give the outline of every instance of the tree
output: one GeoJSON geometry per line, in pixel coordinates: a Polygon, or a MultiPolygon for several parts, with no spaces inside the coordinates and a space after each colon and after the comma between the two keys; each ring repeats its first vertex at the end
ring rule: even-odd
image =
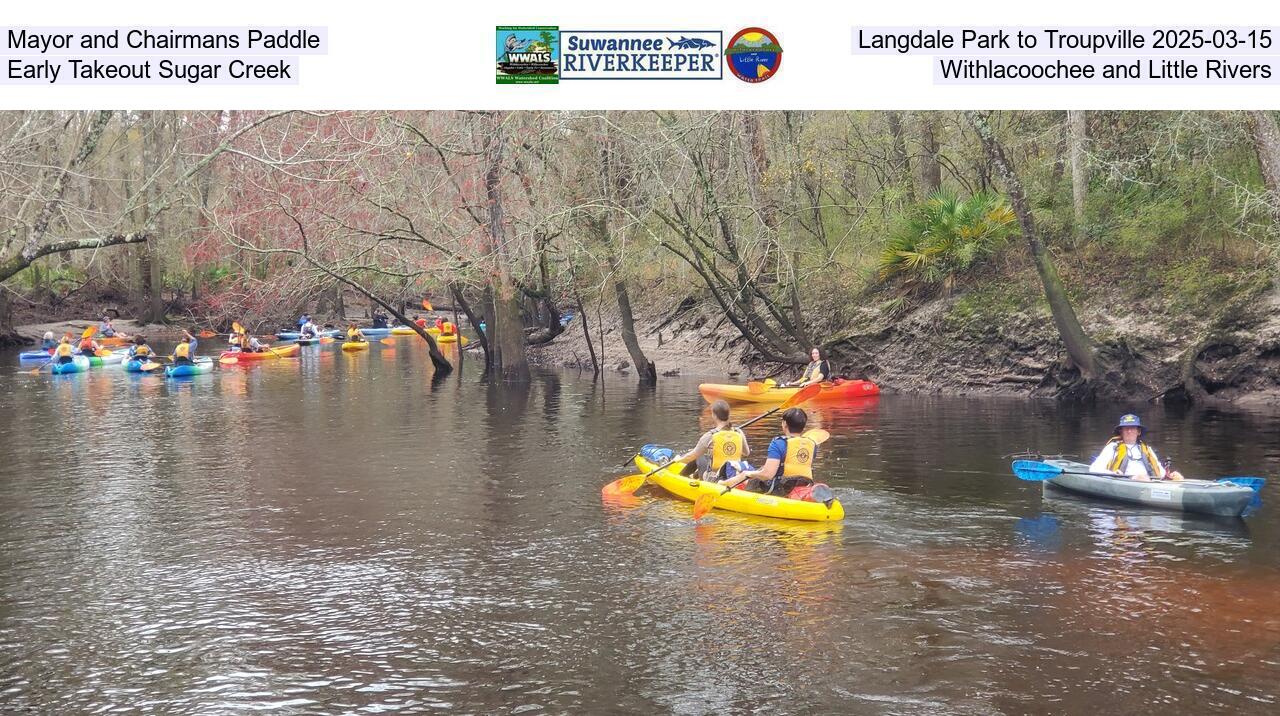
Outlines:
{"type": "Polygon", "coordinates": [[[1085,146],[1087,139],[1086,119],[1084,110],[1068,110],[1069,146],[1074,217],[1074,231],[1077,243],[1083,240],[1086,196],[1088,182],[1087,167],[1085,161],[1085,146]]]}

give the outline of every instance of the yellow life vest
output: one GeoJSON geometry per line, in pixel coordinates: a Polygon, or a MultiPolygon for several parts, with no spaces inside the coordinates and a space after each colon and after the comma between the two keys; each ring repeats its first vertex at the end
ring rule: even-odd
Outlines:
{"type": "Polygon", "coordinates": [[[785,437],[787,446],[783,464],[783,478],[800,477],[813,480],[812,466],[817,444],[813,439],[801,436],[785,437]]]}
{"type": "Polygon", "coordinates": [[[73,353],[73,346],[69,343],[59,343],[56,353],[59,357],[70,357],[73,353]]]}
{"type": "MultiPolygon", "coordinates": [[[[1140,456],[1146,467],[1149,477],[1160,477],[1162,473],[1155,455],[1145,443],[1140,440],[1134,446],[1140,449],[1140,456]]],[[[1114,437],[1108,442],[1116,444],[1114,456],[1108,466],[1108,470],[1115,472],[1122,472],[1121,468],[1125,465],[1129,446],[1118,437],[1114,437]]]]}
{"type": "Polygon", "coordinates": [[[712,439],[711,469],[716,472],[727,462],[735,462],[741,460],[745,451],[745,440],[742,434],[732,429],[722,429],[713,434],[712,439]]]}
{"type": "Polygon", "coordinates": [[[144,344],[144,345],[139,346],[134,349],[134,357],[139,358],[150,356],[152,352],[150,347],[144,344]]]}
{"type": "Polygon", "coordinates": [[[190,344],[186,342],[181,342],[174,348],[174,358],[189,358],[190,350],[190,344]]]}
{"type": "Polygon", "coordinates": [[[354,341],[358,340],[360,336],[360,332],[358,328],[349,328],[347,331],[347,336],[349,341],[354,341]]]}
{"type": "Polygon", "coordinates": [[[441,327],[441,331],[442,335],[453,335],[456,331],[456,326],[451,322],[445,321],[441,327]]]}

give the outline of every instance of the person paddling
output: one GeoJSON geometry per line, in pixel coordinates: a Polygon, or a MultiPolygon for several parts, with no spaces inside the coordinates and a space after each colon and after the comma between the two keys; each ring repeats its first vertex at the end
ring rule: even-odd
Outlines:
{"type": "Polygon", "coordinates": [[[318,336],[319,330],[313,321],[307,316],[307,320],[300,328],[300,338],[305,339],[313,339],[318,336]]]}
{"type": "Polygon", "coordinates": [[[171,357],[173,365],[193,364],[192,356],[196,343],[196,339],[188,332],[184,331],[184,336],[175,347],[171,357]]]}
{"type": "Polygon", "coordinates": [[[456,334],[456,325],[450,321],[444,320],[440,328],[441,332],[441,336],[451,336],[456,334]]]}
{"type": "Polygon", "coordinates": [[[379,329],[387,327],[387,316],[378,309],[375,308],[372,313],[372,327],[379,329]]]}
{"type": "Polygon", "coordinates": [[[717,400],[710,406],[717,425],[702,435],[693,449],[674,460],[688,465],[696,463],[697,473],[701,479],[712,481],[720,481],[734,477],[745,468],[745,458],[750,455],[750,449],[742,430],[734,427],[729,421],[730,407],[725,400],[717,400]]]}
{"type": "Polygon", "coordinates": [[[46,331],[42,339],[41,349],[52,354],[59,344],[52,331],[46,331]]]}
{"type": "Polygon", "coordinates": [[[145,337],[139,334],[133,338],[133,344],[129,349],[129,359],[145,362],[149,361],[154,354],[151,348],[147,343],[145,337]]]}
{"type": "Polygon", "coordinates": [[[421,328],[425,330],[428,326],[426,319],[419,316],[415,314],[414,319],[414,324],[421,328]]]}
{"type": "Polygon", "coordinates": [[[365,342],[367,340],[361,330],[353,323],[348,326],[346,335],[349,342],[365,342]]]}
{"type": "Polygon", "coordinates": [[[785,384],[789,387],[800,387],[831,380],[831,371],[828,361],[822,359],[820,349],[814,346],[810,353],[811,361],[798,380],[785,384]]]}
{"type": "Polygon", "coordinates": [[[104,314],[102,317],[100,326],[98,332],[104,337],[116,337],[116,332],[112,324],[112,320],[108,315],[104,314]]]}
{"type": "Polygon", "coordinates": [[[735,479],[721,481],[728,484],[737,484],[745,482],[742,488],[749,491],[787,495],[796,487],[814,484],[812,466],[816,456],[817,444],[813,439],[803,436],[807,422],[807,415],[801,408],[793,407],[783,413],[783,433],[770,442],[765,463],[761,468],[740,473],[735,479]]]}
{"type": "Polygon", "coordinates": [[[77,349],[80,354],[86,356],[95,356],[102,347],[90,336],[85,336],[80,339],[77,349]]]}
{"type": "Polygon", "coordinates": [[[70,336],[63,336],[56,348],[54,354],[54,362],[60,364],[64,364],[73,362],[74,349],[70,336]]]}
{"type": "Polygon", "coordinates": [[[1138,481],[1149,481],[1153,478],[1158,479],[1182,480],[1183,476],[1175,470],[1166,470],[1160,463],[1154,450],[1141,440],[1146,431],[1138,415],[1126,414],[1121,417],[1115,429],[1114,435],[1090,465],[1090,471],[1126,476],[1138,481]]]}

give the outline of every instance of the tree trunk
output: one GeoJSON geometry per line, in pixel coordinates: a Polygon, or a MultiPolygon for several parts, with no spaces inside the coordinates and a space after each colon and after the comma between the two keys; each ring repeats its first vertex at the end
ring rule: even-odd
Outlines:
{"type": "Polygon", "coordinates": [[[1074,219],[1074,234],[1077,245],[1082,242],[1084,231],[1085,205],[1088,177],[1085,162],[1085,146],[1087,139],[1086,119],[1084,110],[1068,110],[1067,114],[1069,131],[1070,158],[1074,219]]]}
{"type": "Polygon", "coordinates": [[[622,280],[615,280],[613,284],[620,312],[623,340],[637,372],[640,384],[645,385],[655,385],[657,381],[657,374],[655,364],[648,359],[640,347],[635,329],[634,319],[625,285],[622,280]]]}
{"type": "Polygon", "coordinates": [[[489,242],[489,250],[496,264],[496,275],[493,280],[493,321],[487,326],[492,332],[494,345],[493,366],[503,381],[526,382],[531,378],[525,347],[524,327],[519,305],[519,296],[510,272],[510,258],[506,243],[505,221],[500,184],[505,137],[504,126],[505,112],[492,112],[490,116],[490,138],[485,153],[485,173],[484,182],[488,211],[486,226],[489,242]]]}
{"type": "Polygon", "coordinates": [[[928,197],[939,191],[942,183],[941,172],[941,165],[938,158],[940,148],[938,136],[940,132],[939,113],[935,111],[917,112],[919,131],[920,151],[918,163],[918,193],[923,197],[928,197]]]}
{"type": "Polygon", "coordinates": [[[574,293],[578,313],[582,326],[593,368],[593,378],[601,374],[601,367],[596,354],[589,329],[589,318],[584,308],[578,288],[575,281],[574,286],[574,293]]]}
{"type": "Polygon", "coordinates": [[[966,115],[979,135],[985,152],[996,171],[1004,181],[1014,209],[1036,265],[1054,321],[1071,360],[1088,380],[1099,375],[1099,366],[1090,340],[1081,326],[1050,256],[1037,232],[1021,183],[984,117],[973,111],[967,111],[966,115]]]}
{"type": "Polygon", "coordinates": [[[1246,119],[1261,169],[1262,176],[1270,199],[1273,216],[1280,222],[1280,127],[1271,111],[1255,110],[1246,113],[1246,119]]]}
{"type": "Polygon", "coordinates": [[[480,324],[485,321],[482,316],[477,316],[464,296],[461,287],[455,283],[450,283],[449,288],[451,293],[454,298],[455,312],[459,306],[477,332],[478,340],[481,346],[484,357],[484,373],[488,374],[492,367],[492,353],[486,330],[480,330],[480,324]]]}
{"type": "Polygon", "coordinates": [[[898,111],[887,111],[886,118],[890,134],[895,177],[905,188],[907,202],[915,203],[914,189],[911,168],[902,121],[902,113],[898,111]]]}

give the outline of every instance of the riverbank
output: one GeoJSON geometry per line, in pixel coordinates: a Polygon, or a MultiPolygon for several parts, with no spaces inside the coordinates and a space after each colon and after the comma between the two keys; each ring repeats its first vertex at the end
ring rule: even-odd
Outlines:
{"type": "MultiPolygon", "coordinates": [[[[911,302],[885,292],[867,292],[847,298],[845,310],[833,310],[818,336],[837,374],[877,381],[886,391],[932,394],[1047,397],[1063,399],[1095,397],[1140,402],[1167,400],[1205,404],[1280,405],[1280,292],[1263,279],[1200,275],[1185,267],[1163,284],[1140,286],[1103,281],[1077,282],[1076,310],[1105,367],[1105,373],[1085,387],[1068,361],[1034,271],[987,276],[949,295],[911,302]],[[1191,292],[1175,280],[1182,275],[1202,281],[1191,292]]],[[[761,362],[752,348],[710,298],[693,291],[682,297],[655,292],[661,299],[642,300],[633,306],[640,345],[661,375],[681,374],[738,382],[773,374],[794,375],[801,367],[761,362]]],[[[631,370],[616,306],[585,307],[598,353],[602,329],[606,371],[631,370]]],[[[533,349],[532,356],[539,364],[592,368],[580,316],[554,342],[533,349]]]]}

